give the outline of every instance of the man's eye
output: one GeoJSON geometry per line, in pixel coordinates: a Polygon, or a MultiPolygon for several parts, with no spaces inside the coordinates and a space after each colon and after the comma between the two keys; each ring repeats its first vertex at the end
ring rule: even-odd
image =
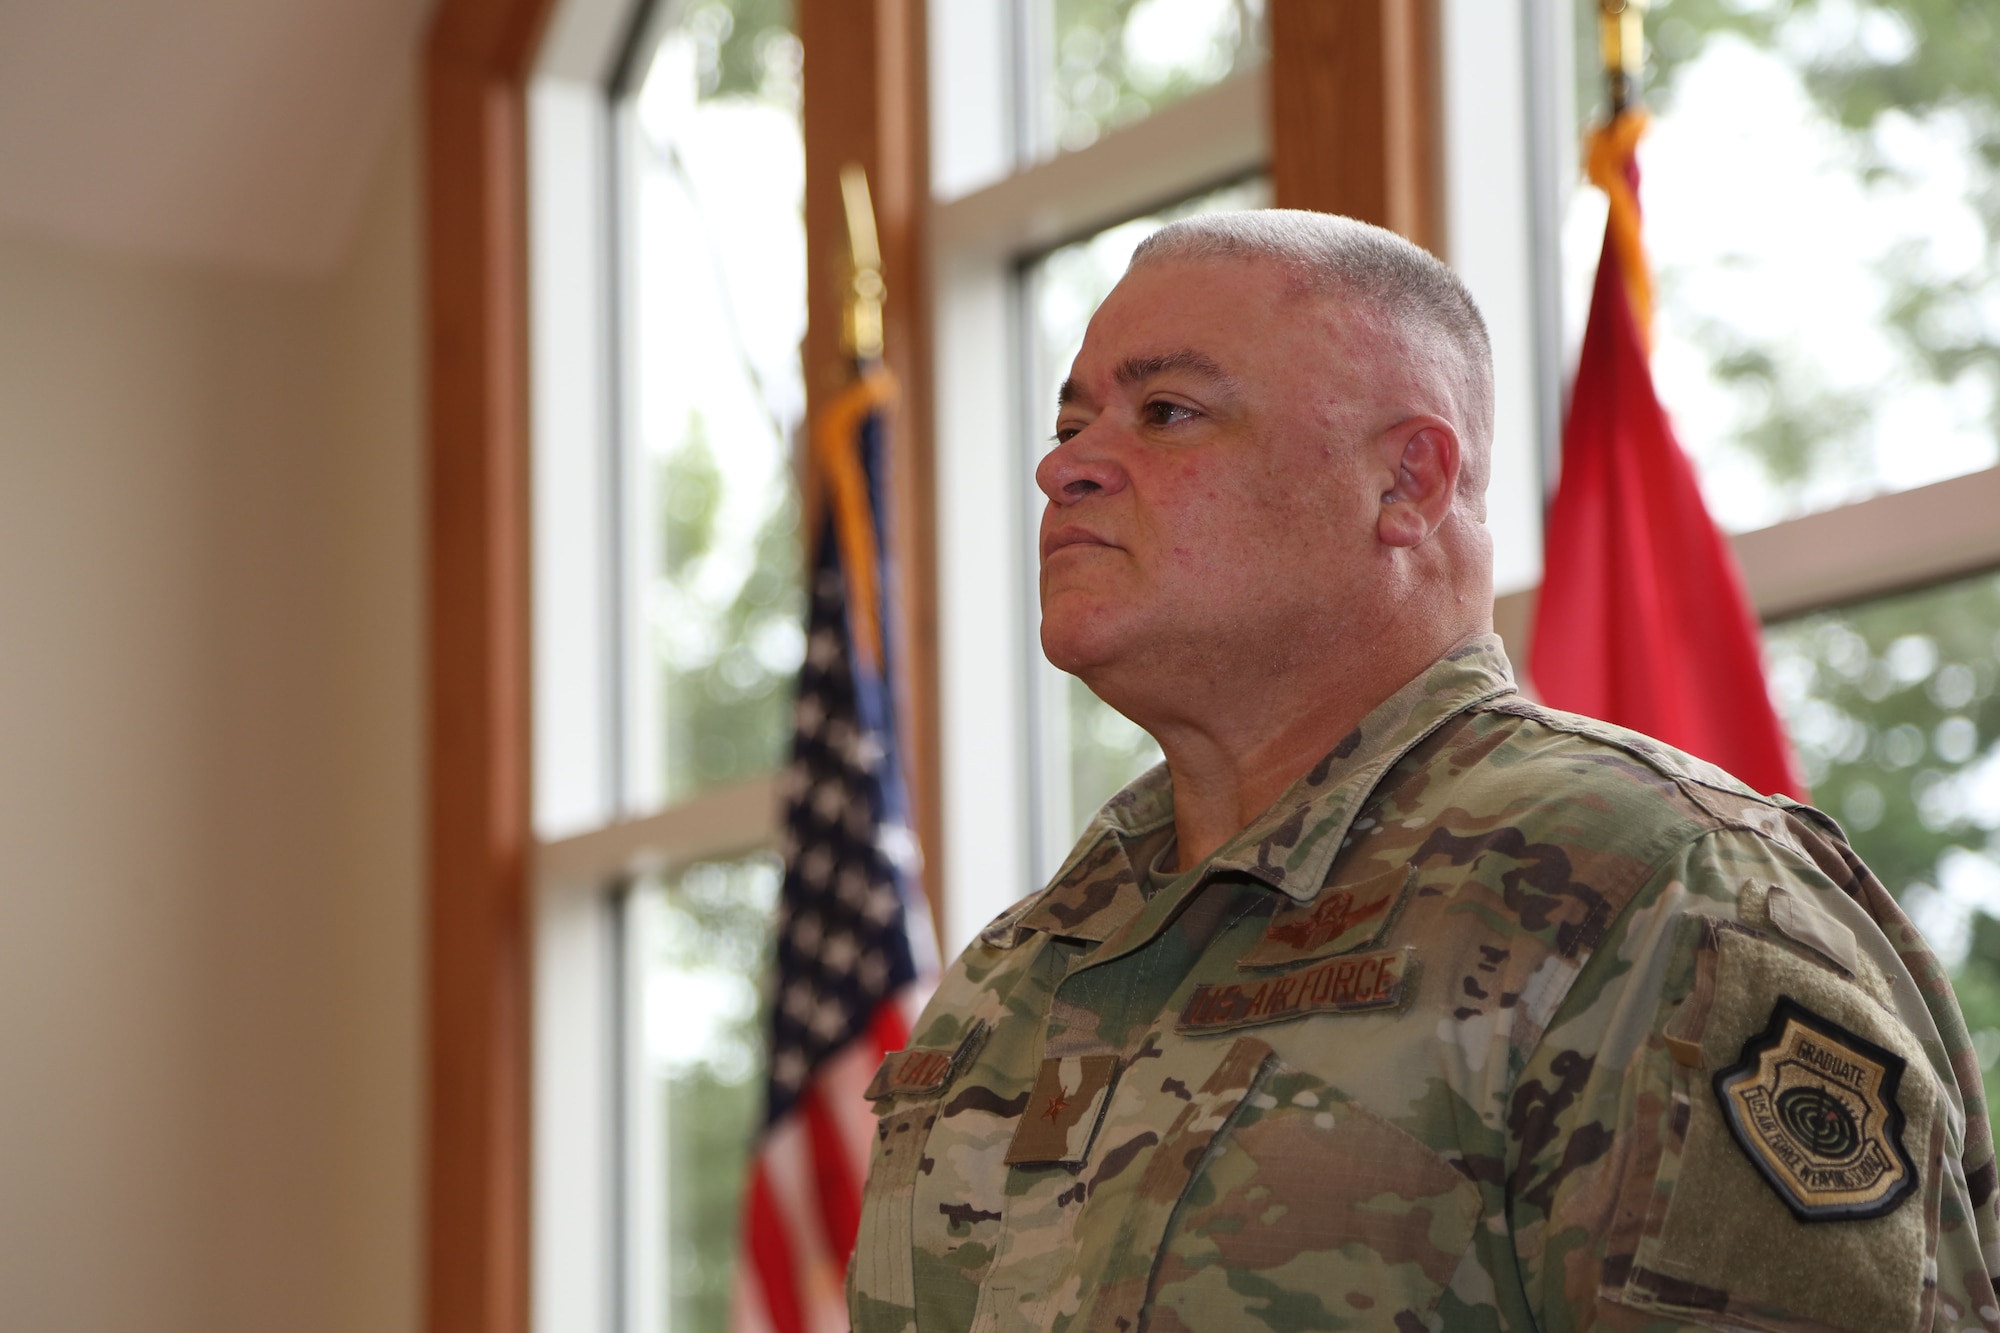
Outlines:
{"type": "Polygon", "coordinates": [[[1157,426],[1167,426],[1195,418],[1198,414],[1192,409],[1178,403],[1156,400],[1146,404],[1142,410],[1142,414],[1147,424],[1157,426]]]}

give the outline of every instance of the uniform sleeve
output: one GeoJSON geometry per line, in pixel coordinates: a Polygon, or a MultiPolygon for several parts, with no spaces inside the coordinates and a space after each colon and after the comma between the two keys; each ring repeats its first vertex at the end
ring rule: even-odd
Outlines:
{"type": "Polygon", "coordinates": [[[1590,955],[1525,1061],[1507,1106],[1509,1215],[1524,1298],[1542,1330],[1617,1329],[1920,1330],[2000,1327],[1988,1261],[1994,1235],[1991,1143],[1976,1089],[1968,1134],[1964,1025],[1935,961],[1890,902],[1834,880],[1810,849],[1740,828],[1705,832],[1663,863],[1590,955]]]}

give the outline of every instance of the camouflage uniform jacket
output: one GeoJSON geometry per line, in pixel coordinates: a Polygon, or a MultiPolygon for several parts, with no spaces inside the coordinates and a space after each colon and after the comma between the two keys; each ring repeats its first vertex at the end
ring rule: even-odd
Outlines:
{"type": "Polygon", "coordinates": [[[1939,964],[1829,821],[1807,808],[1755,795],[1717,769],[1632,733],[1530,704],[1514,692],[1497,639],[1463,645],[1389,699],[1260,818],[1203,863],[1150,890],[1147,871],[1172,835],[1171,787],[1158,769],[1109,801],[1053,882],[990,924],[950,971],[905,1051],[888,1057],[871,1087],[878,1130],[849,1287],[857,1333],[960,1330],[1529,1329],[1997,1329],[1995,1173],[1976,1060],[1939,964]]]}

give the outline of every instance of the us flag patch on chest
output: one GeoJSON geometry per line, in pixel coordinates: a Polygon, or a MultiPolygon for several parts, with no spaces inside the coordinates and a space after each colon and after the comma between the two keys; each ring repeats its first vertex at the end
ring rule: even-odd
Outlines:
{"type": "Polygon", "coordinates": [[[1779,1000],[1764,1031],[1748,1039],[1738,1062],[1715,1075],[1714,1087],[1730,1130],[1740,1147],[1798,1219],[1807,1222],[1858,1220],[1886,1215],[1902,1203],[1916,1183],[1916,1171],[1904,1143],[1905,1117],[1897,1098],[1906,1066],[1903,1058],[1818,1015],[1787,997],[1779,1000]]]}

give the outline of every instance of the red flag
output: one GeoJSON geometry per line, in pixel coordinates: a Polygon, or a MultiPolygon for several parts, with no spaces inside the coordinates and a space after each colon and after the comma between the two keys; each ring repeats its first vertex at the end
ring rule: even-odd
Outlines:
{"type": "Polygon", "coordinates": [[[1611,210],[1563,439],[1561,481],[1548,515],[1545,564],[1530,661],[1533,682],[1549,705],[1601,718],[1646,733],[1726,769],[1760,792],[1808,796],[1797,760],[1774,712],[1763,675],[1759,631],[1733,551],[1707,514],[1694,473],[1656,396],[1648,362],[1650,285],[1640,238],[1635,147],[1645,122],[1628,112],[1592,135],[1590,175],[1611,197],[1611,210]]]}
{"type": "Polygon", "coordinates": [[[744,1197],[731,1325],[735,1333],[840,1333],[848,1327],[842,1279],[858,1235],[862,1190],[877,1122],[864,1093],[884,1054],[902,1047],[937,969],[928,913],[918,883],[895,733],[891,646],[884,634],[884,592],[889,580],[880,537],[887,409],[894,392],[886,373],[875,372],[847,387],[825,411],[811,439],[822,478],[825,519],[816,525],[806,658],[801,668],[784,814],[785,870],[776,945],[766,1110],[744,1197]]]}

